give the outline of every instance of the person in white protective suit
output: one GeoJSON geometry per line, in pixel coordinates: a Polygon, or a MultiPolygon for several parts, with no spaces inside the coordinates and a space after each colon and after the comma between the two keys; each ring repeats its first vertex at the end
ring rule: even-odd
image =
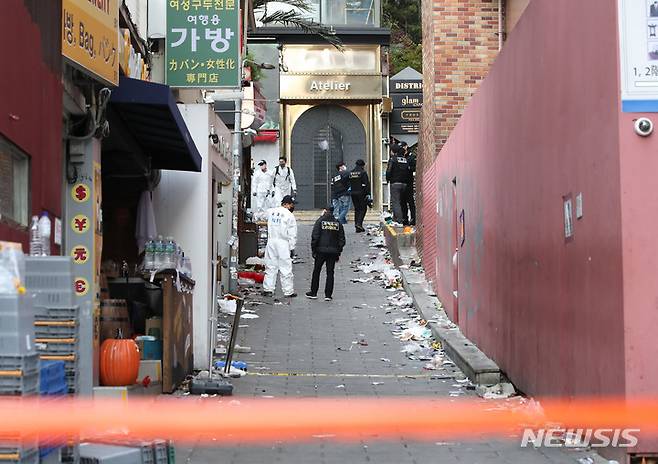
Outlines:
{"type": "Polygon", "coordinates": [[[259,168],[255,172],[252,181],[251,189],[253,197],[253,201],[252,208],[255,213],[263,212],[271,207],[271,202],[272,184],[273,180],[272,175],[267,168],[267,164],[265,160],[261,160],[258,164],[259,168]]]}
{"type": "Polygon", "coordinates": [[[289,195],[293,197],[293,200],[296,197],[297,189],[294,172],[291,168],[286,166],[286,158],[282,156],[279,159],[279,164],[275,169],[273,173],[274,202],[279,205],[284,196],[289,195]]]}
{"type": "Polygon", "coordinates": [[[276,290],[277,275],[281,273],[281,286],[285,297],[296,297],[294,290],[292,263],[292,256],[297,242],[297,227],[296,220],[292,212],[294,208],[294,200],[289,194],[282,198],[280,207],[269,209],[268,214],[268,237],[265,255],[265,276],[263,286],[263,295],[272,296],[276,290]]]}

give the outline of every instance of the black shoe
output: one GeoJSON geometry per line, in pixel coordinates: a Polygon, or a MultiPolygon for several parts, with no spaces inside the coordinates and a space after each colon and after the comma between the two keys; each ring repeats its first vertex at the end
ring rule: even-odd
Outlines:
{"type": "Polygon", "coordinates": [[[317,299],[317,295],[310,292],[308,292],[304,295],[308,298],[311,299],[317,299]]]}
{"type": "Polygon", "coordinates": [[[273,292],[265,291],[264,292],[263,290],[262,295],[266,297],[271,297],[273,296],[273,292]]]}
{"type": "Polygon", "coordinates": [[[285,295],[284,295],[285,297],[292,298],[296,297],[299,295],[296,293],[291,293],[293,294],[285,295]]]}
{"type": "Polygon", "coordinates": [[[365,232],[365,229],[361,227],[357,227],[356,229],[356,233],[361,233],[365,232]]]}
{"type": "Polygon", "coordinates": [[[334,299],[330,296],[325,296],[324,301],[331,301],[334,299]]]}

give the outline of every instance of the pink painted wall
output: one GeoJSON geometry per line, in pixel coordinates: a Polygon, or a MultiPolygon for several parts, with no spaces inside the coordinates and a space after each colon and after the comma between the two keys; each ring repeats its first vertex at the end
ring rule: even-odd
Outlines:
{"type": "MultiPolygon", "coordinates": [[[[637,356],[637,350],[644,349],[650,330],[658,327],[656,316],[645,315],[651,308],[658,315],[655,258],[658,254],[657,235],[645,221],[656,216],[645,204],[658,206],[658,192],[646,193],[658,169],[658,136],[643,146],[641,152],[620,163],[620,137],[622,157],[639,142],[625,135],[628,124],[619,112],[616,0],[533,0],[517,25],[485,81],[436,160],[439,213],[435,253],[424,254],[425,267],[432,268],[438,256],[439,267],[435,286],[450,316],[454,317],[452,260],[455,217],[453,213],[452,180],[457,179],[457,211],[465,210],[466,241],[459,254],[459,323],[463,331],[499,364],[521,390],[533,395],[558,395],[566,397],[595,394],[622,394],[626,389],[638,391],[655,380],[656,372],[649,373],[650,356],[637,356]],[[584,217],[576,222],[574,240],[567,243],[564,236],[563,195],[583,193],[584,217]],[[625,328],[640,337],[637,345],[625,340],[625,328]],[[630,247],[628,238],[640,239],[641,248],[630,247]],[[644,273],[641,279],[628,278],[630,270],[644,273]],[[631,378],[634,372],[643,372],[643,380],[631,378]],[[630,302],[638,306],[632,310],[622,311],[630,302]],[[626,186],[639,176],[641,185],[626,186]],[[645,169],[648,158],[656,169],[645,169]],[[633,218],[636,224],[621,223],[633,218]],[[653,295],[646,299],[647,288],[653,295]]],[[[423,204],[424,212],[437,207],[423,204]]]]}

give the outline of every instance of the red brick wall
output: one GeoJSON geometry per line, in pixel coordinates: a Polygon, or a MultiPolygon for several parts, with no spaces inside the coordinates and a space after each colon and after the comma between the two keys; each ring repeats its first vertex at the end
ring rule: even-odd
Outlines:
{"type": "MultiPolygon", "coordinates": [[[[471,97],[475,93],[497,55],[499,47],[498,22],[498,0],[422,0],[424,98],[419,141],[418,172],[426,174],[456,125],[471,97]]],[[[425,225],[435,220],[426,214],[436,214],[436,193],[426,192],[433,187],[421,179],[429,177],[420,175],[417,192],[421,224],[425,225]]],[[[428,235],[426,231],[418,237],[418,250],[423,254],[430,244],[426,243],[428,235]]],[[[424,257],[427,262],[433,260],[431,256],[424,257]]]]}

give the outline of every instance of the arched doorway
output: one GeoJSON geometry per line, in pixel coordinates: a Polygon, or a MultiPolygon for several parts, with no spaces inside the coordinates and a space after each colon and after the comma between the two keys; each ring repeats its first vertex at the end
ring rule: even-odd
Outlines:
{"type": "Polygon", "coordinates": [[[357,116],[346,108],[336,105],[321,105],[312,108],[303,113],[293,127],[291,140],[292,162],[296,176],[298,209],[303,210],[320,209],[327,205],[330,193],[329,180],[336,171],[335,165],[342,160],[351,170],[359,157],[367,161],[365,128],[357,116]]]}

